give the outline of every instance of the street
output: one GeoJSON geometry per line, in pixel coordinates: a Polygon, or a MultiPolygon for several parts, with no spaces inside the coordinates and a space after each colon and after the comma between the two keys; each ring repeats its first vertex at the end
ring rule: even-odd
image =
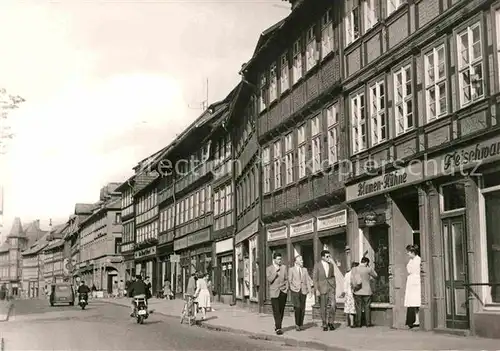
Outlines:
{"type": "Polygon", "coordinates": [[[95,300],[91,301],[87,309],[82,311],[79,307],[60,306],[50,307],[47,300],[20,300],[16,302],[9,321],[0,324],[0,335],[3,339],[4,347],[1,351],[28,350],[205,350],[297,350],[275,342],[251,339],[247,336],[237,335],[229,333],[213,331],[195,326],[181,325],[178,319],[153,313],[143,325],[137,324],[134,319],[129,317],[130,310],[124,307],[95,300]]]}

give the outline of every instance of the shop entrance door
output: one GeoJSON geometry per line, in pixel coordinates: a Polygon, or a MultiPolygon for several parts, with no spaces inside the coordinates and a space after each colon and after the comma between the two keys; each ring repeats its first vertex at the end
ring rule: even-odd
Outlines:
{"type": "Polygon", "coordinates": [[[460,216],[443,219],[443,231],[445,274],[445,289],[446,311],[446,324],[447,328],[456,329],[469,329],[468,295],[465,284],[467,284],[468,280],[467,247],[467,238],[464,215],[460,216]]]}

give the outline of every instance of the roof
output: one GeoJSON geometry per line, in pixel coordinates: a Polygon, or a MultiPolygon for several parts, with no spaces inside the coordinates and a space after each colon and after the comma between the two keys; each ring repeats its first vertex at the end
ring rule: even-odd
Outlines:
{"type": "Polygon", "coordinates": [[[39,253],[42,250],[49,244],[48,238],[50,233],[46,232],[44,236],[41,238],[34,244],[24,251],[22,253],[23,256],[35,254],[39,253]]]}
{"type": "Polygon", "coordinates": [[[77,215],[84,214],[88,214],[88,215],[92,214],[94,204],[90,204],[78,203],[74,205],[76,206],[75,207],[74,214],[77,215]]]}
{"type": "Polygon", "coordinates": [[[12,247],[8,241],[4,242],[0,247],[0,252],[5,252],[9,251],[12,247]]]}
{"type": "Polygon", "coordinates": [[[39,220],[35,220],[26,227],[25,232],[26,235],[28,239],[28,247],[30,247],[46,234],[47,232],[40,229],[39,222],[39,220]]]}
{"type": "Polygon", "coordinates": [[[124,182],[118,186],[115,190],[121,192],[122,192],[128,188],[133,186],[133,183],[135,179],[135,175],[133,175],[130,177],[124,182]]]}
{"type": "Polygon", "coordinates": [[[95,204],[96,209],[94,211],[91,215],[85,218],[82,218],[80,225],[82,227],[91,222],[95,218],[97,214],[101,213],[105,210],[120,210],[121,208],[121,196],[117,197],[113,197],[110,199],[104,202],[100,202],[95,204]]]}
{"type": "Polygon", "coordinates": [[[50,241],[48,245],[44,248],[44,251],[53,250],[51,249],[57,248],[63,245],[64,245],[64,239],[55,239],[57,240],[50,241]]]}
{"type": "Polygon", "coordinates": [[[16,217],[13,222],[9,235],[8,234],[7,238],[24,238],[27,236],[26,235],[23,229],[20,218],[18,217],[16,217]]]}

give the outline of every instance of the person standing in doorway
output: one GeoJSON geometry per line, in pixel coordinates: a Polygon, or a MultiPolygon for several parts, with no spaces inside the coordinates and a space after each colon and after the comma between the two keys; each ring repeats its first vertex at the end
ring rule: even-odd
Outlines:
{"type": "Polygon", "coordinates": [[[286,268],[282,264],[282,255],[279,253],[273,253],[273,263],[267,267],[266,276],[269,283],[270,296],[275,324],[275,331],[277,335],[283,335],[282,326],[282,322],[287,298],[288,284],[288,280],[286,268]]]}
{"type": "Polygon", "coordinates": [[[320,312],[322,320],[322,325],[323,331],[335,330],[334,321],[335,323],[336,301],[336,280],[334,272],[334,267],[331,258],[331,253],[327,250],[323,250],[321,253],[321,260],[315,264],[313,272],[313,284],[320,301],[320,312]]]}
{"type": "Polygon", "coordinates": [[[406,252],[410,259],[407,265],[408,278],[407,276],[404,305],[407,309],[406,321],[406,325],[411,329],[420,325],[419,320],[419,308],[421,304],[421,259],[419,255],[419,249],[417,245],[408,245],[406,248],[406,252]]]}
{"type": "Polygon", "coordinates": [[[312,293],[311,287],[312,281],[306,268],[303,267],[303,257],[299,255],[295,257],[295,265],[289,268],[288,276],[291,293],[292,302],[294,306],[295,318],[295,327],[297,331],[302,330],[304,321],[306,299],[307,295],[312,293]]]}
{"type": "Polygon", "coordinates": [[[371,278],[377,278],[377,274],[372,267],[369,266],[370,261],[368,257],[363,257],[359,266],[354,268],[351,274],[351,278],[357,287],[353,293],[354,295],[356,311],[355,327],[361,327],[362,312],[364,311],[365,321],[366,327],[371,327],[371,310],[370,306],[372,298],[372,291],[370,282],[371,278]]]}

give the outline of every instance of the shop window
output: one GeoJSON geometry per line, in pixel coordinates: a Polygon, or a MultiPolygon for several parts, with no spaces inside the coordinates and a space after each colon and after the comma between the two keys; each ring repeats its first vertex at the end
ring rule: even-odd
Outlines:
{"type": "Polygon", "coordinates": [[[460,209],[466,208],[465,189],[464,183],[458,182],[456,183],[446,184],[441,187],[442,209],[445,212],[460,209]]]}
{"type": "Polygon", "coordinates": [[[390,286],[389,277],[389,237],[388,228],[384,226],[375,226],[364,230],[365,235],[363,247],[364,255],[370,259],[370,264],[375,270],[378,276],[377,278],[371,281],[373,295],[372,298],[372,302],[383,303],[389,303],[389,290],[390,286]]]}
{"type": "Polygon", "coordinates": [[[257,248],[258,238],[259,237],[255,236],[249,240],[249,259],[250,257],[249,266],[249,274],[250,288],[249,286],[250,294],[250,299],[257,299],[258,297],[259,282],[258,265],[258,256],[257,254],[258,250],[257,248]]]}
{"type": "MultiPolygon", "coordinates": [[[[486,228],[486,237],[488,268],[488,275],[489,283],[494,284],[500,283],[500,235],[498,235],[500,228],[500,191],[484,193],[485,206],[486,228]]],[[[491,286],[490,294],[491,300],[486,296],[487,303],[500,303],[500,286],[491,286]]]]}
{"type": "Polygon", "coordinates": [[[344,231],[344,233],[338,234],[331,236],[324,237],[320,240],[323,246],[322,250],[328,250],[331,254],[331,256],[335,264],[334,268],[335,268],[336,285],[337,287],[336,295],[339,300],[341,300],[340,295],[341,297],[344,291],[344,279],[348,265],[350,266],[350,262],[347,262],[347,259],[345,249],[347,245],[347,235],[344,231]]]}
{"type": "Polygon", "coordinates": [[[225,294],[232,294],[233,290],[232,285],[233,263],[233,256],[231,255],[229,256],[221,257],[220,265],[221,269],[220,294],[224,295],[225,294]]]}

